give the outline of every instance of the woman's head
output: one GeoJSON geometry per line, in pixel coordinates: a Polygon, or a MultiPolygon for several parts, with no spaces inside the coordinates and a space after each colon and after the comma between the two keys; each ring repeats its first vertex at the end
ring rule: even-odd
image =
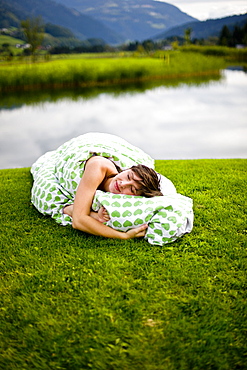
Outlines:
{"type": "Polygon", "coordinates": [[[138,195],[141,195],[146,197],[161,196],[163,195],[160,188],[160,179],[157,173],[153,169],[148,167],[144,165],[138,164],[140,165],[132,166],[131,169],[135,175],[141,179],[137,181],[139,185],[138,195]]]}
{"type": "Polygon", "coordinates": [[[118,194],[137,195],[148,197],[159,196],[163,195],[160,190],[160,180],[156,172],[152,169],[146,166],[142,165],[136,165],[128,169],[123,171],[111,178],[108,191],[118,194]]]}

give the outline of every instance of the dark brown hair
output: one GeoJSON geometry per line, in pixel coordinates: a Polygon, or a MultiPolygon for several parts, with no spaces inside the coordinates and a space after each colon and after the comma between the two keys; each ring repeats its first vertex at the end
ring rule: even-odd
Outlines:
{"type": "Polygon", "coordinates": [[[160,179],[158,175],[155,170],[144,165],[139,164],[139,165],[132,166],[130,169],[139,177],[142,179],[138,181],[137,181],[140,186],[140,190],[138,191],[138,195],[144,196],[146,197],[161,196],[163,195],[160,188],[160,179]]]}

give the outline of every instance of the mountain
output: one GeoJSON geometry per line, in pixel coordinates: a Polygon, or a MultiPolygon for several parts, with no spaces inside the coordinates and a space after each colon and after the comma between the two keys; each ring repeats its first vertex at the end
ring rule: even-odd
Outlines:
{"type": "Polygon", "coordinates": [[[173,28],[165,32],[156,35],[152,40],[160,40],[175,36],[179,37],[183,37],[186,29],[190,28],[192,29],[191,36],[192,39],[206,39],[210,37],[214,37],[214,36],[218,37],[222,29],[225,25],[231,30],[237,25],[241,27],[247,22],[247,13],[242,15],[236,15],[218,19],[214,19],[203,21],[191,22],[184,25],[173,28]]]}
{"type": "Polygon", "coordinates": [[[0,28],[19,27],[20,21],[31,17],[42,16],[44,23],[49,23],[61,26],[67,28],[74,33],[76,37],[82,40],[93,38],[101,39],[110,44],[118,44],[123,42],[123,38],[110,29],[98,20],[94,19],[90,16],[82,14],[73,9],[66,8],[66,7],[51,0],[0,0],[0,28]]]}
{"type": "MultiPolygon", "coordinates": [[[[170,4],[154,0],[56,0],[56,2],[52,0],[0,0],[0,28],[19,27],[20,21],[31,17],[42,16],[45,24],[47,25],[46,30],[52,37],[63,37],[63,44],[69,45],[72,41],[77,44],[76,40],[73,35],[81,40],[95,39],[100,40],[113,45],[120,44],[127,40],[132,41],[141,41],[149,39],[157,40],[164,39],[175,36],[183,37],[186,29],[191,27],[192,31],[191,36],[194,39],[208,38],[212,36],[219,36],[221,29],[225,24],[231,30],[237,24],[240,28],[247,22],[247,14],[204,21],[199,21],[182,12],[176,7],[170,4]]],[[[51,38],[46,41],[51,44],[51,38]]]]}
{"type": "Polygon", "coordinates": [[[166,31],[173,27],[178,26],[193,21],[197,21],[196,19],[179,10],[178,8],[170,4],[153,0],[91,0],[55,0],[59,3],[74,9],[79,12],[92,17],[122,36],[125,40],[136,41],[142,41],[153,37],[159,32],[166,31]]]}

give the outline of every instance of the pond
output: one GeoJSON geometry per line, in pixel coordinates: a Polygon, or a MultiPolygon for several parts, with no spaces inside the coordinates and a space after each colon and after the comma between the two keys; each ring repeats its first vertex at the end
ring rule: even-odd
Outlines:
{"type": "Polygon", "coordinates": [[[247,74],[242,70],[226,70],[218,77],[200,80],[182,81],[141,85],[137,86],[120,86],[116,88],[91,89],[80,91],[27,93],[1,96],[0,111],[0,168],[28,167],[44,152],[54,149],[67,140],[71,138],[90,131],[111,133],[120,136],[143,149],[156,159],[187,159],[210,158],[247,158],[247,106],[246,102],[247,92],[247,74]]]}

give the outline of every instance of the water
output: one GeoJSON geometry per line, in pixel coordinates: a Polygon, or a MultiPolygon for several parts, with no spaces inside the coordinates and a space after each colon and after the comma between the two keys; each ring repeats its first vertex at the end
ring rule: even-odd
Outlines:
{"type": "Polygon", "coordinates": [[[138,88],[120,87],[117,92],[109,89],[65,92],[42,92],[39,97],[33,94],[2,96],[0,107],[0,168],[29,167],[40,155],[49,150],[53,150],[68,139],[90,131],[105,132],[118,135],[143,149],[156,159],[186,159],[209,158],[246,158],[247,154],[247,74],[240,70],[227,70],[222,72],[222,77],[205,82],[198,81],[188,84],[181,82],[173,85],[144,86],[138,88]]]}

